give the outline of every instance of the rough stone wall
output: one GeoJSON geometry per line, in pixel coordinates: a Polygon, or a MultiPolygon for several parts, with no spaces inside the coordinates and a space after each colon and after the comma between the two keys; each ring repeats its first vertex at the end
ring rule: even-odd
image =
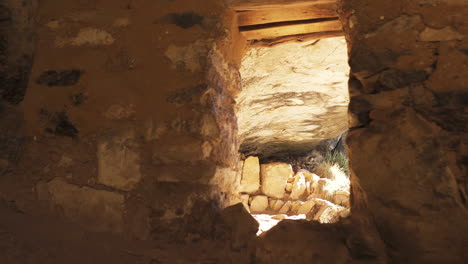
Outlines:
{"type": "Polygon", "coordinates": [[[468,3],[463,0],[373,1],[351,0],[342,2],[341,17],[348,40],[351,66],[349,120],[350,131],[347,138],[354,198],[352,212],[356,214],[362,213],[363,199],[366,195],[370,214],[385,245],[391,263],[467,263],[468,241],[465,234],[468,230],[467,161],[467,117],[466,110],[468,95],[467,79],[468,65],[467,39],[468,35],[468,3]]]}
{"type": "Polygon", "coordinates": [[[211,232],[213,215],[219,208],[234,203],[239,183],[236,122],[233,107],[233,97],[240,88],[238,67],[243,49],[242,38],[238,38],[233,16],[220,1],[204,1],[203,5],[194,1],[113,1],[50,0],[41,2],[36,22],[38,39],[37,50],[27,93],[21,108],[24,113],[26,142],[22,158],[12,175],[3,178],[0,192],[6,199],[16,201],[23,210],[34,207],[31,202],[37,198],[53,211],[95,230],[125,233],[137,238],[156,238],[167,233],[182,235],[177,239],[184,239],[192,233],[211,232]]]}
{"type": "Polygon", "coordinates": [[[17,105],[23,100],[26,90],[35,50],[34,25],[34,17],[36,10],[36,1],[21,1],[8,0],[0,2],[0,176],[11,172],[15,163],[20,159],[24,140],[22,135],[23,115],[21,109],[17,105]]]}

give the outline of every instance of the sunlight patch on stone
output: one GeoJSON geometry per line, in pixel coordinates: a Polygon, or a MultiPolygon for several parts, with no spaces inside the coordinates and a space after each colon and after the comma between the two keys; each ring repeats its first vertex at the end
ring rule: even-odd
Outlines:
{"type": "Polygon", "coordinates": [[[259,224],[259,228],[257,233],[257,237],[258,236],[274,227],[275,226],[281,221],[285,219],[294,220],[306,219],[306,215],[305,214],[301,214],[289,216],[284,214],[273,215],[267,214],[252,214],[252,216],[256,219],[259,224]]]}

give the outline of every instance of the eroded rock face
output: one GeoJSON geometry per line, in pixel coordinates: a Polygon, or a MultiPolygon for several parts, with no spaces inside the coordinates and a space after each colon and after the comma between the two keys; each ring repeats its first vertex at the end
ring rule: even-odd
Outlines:
{"type": "Polygon", "coordinates": [[[237,113],[241,146],[241,152],[266,156],[274,155],[279,152],[300,153],[312,148],[320,141],[338,136],[347,129],[347,118],[348,94],[347,83],[348,79],[347,50],[344,38],[332,38],[298,44],[294,43],[268,48],[254,48],[249,50],[242,63],[241,72],[243,86],[241,92],[236,99],[237,103],[237,113]]]}

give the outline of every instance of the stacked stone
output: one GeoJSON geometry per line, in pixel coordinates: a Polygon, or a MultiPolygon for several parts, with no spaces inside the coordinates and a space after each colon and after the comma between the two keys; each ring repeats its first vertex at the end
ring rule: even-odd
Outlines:
{"type": "Polygon", "coordinates": [[[252,213],[277,214],[286,214],[291,215],[302,214],[306,214],[308,219],[315,220],[325,223],[335,222],[341,217],[345,217],[349,212],[349,185],[340,185],[327,178],[323,178],[306,170],[299,170],[295,174],[290,164],[277,162],[276,163],[260,164],[258,157],[249,157],[244,161],[240,189],[241,195],[244,205],[252,213]]]}

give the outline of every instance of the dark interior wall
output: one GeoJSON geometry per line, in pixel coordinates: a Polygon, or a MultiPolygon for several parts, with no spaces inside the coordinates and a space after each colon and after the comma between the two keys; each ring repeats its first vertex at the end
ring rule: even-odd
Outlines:
{"type": "MultiPolygon", "coordinates": [[[[1,10],[1,32],[2,80],[0,171],[0,198],[15,201],[24,212],[36,205],[31,202],[38,199],[67,218],[101,231],[123,232],[137,238],[148,239],[167,231],[183,239],[203,227],[206,234],[212,233],[213,201],[229,204],[229,192],[236,182],[237,147],[232,95],[239,89],[237,70],[243,46],[236,33],[233,17],[219,1],[207,1],[202,5],[196,1],[70,1],[49,0],[41,2],[36,31],[40,38],[26,98],[22,101],[34,47],[31,41],[33,4],[7,0],[1,10]]],[[[295,260],[299,263],[316,259],[318,253],[327,264],[333,256],[345,263],[349,252],[356,263],[467,263],[467,254],[467,148],[466,88],[468,26],[465,0],[371,1],[352,0],[343,2],[341,17],[349,43],[351,72],[348,147],[353,181],[353,215],[341,226],[313,226],[309,223],[287,223],[262,239],[263,258],[279,263],[295,260]],[[311,237],[324,235],[326,249],[340,248],[344,256],[320,248],[311,237]],[[294,243],[285,243],[285,236],[294,243]],[[390,258],[388,262],[383,247],[390,258]]]]}
{"type": "Polygon", "coordinates": [[[37,7],[36,1],[30,0],[18,1],[10,0],[6,0],[0,3],[0,176],[7,173],[11,172],[13,164],[17,163],[22,153],[22,147],[24,140],[22,133],[23,117],[22,112],[18,105],[23,101],[28,84],[30,72],[33,61],[35,49],[35,25],[34,20],[37,7]]]}
{"type": "Polygon", "coordinates": [[[1,62],[0,71],[0,80],[1,84],[0,91],[0,97],[5,101],[12,104],[18,104],[23,100],[28,83],[30,71],[34,57],[35,43],[34,21],[37,4],[35,0],[26,0],[22,1],[4,0],[0,6],[0,58],[1,62]]]}
{"type": "MultiPolygon", "coordinates": [[[[350,130],[347,139],[353,182],[359,183],[367,197],[368,207],[381,237],[385,244],[392,263],[466,263],[468,246],[465,234],[468,230],[467,175],[467,123],[466,107],[467,103],[468,59],[466,39],[468,35],[467,1],[448,0],[442,1],[372,1],[352,0],[342,2],[341,17],[348,40],[351,71],[350,90],[351,100],[349,108],[350,130]]],[[[360,195],[354,187],[354,207],[358,209],[360,195]]]]}
{"type": "MultiPolygon", "coordinates": [[[[30,79],[22,78],[20,86],[16,80],[9,90],[16,89],[18,97],[5,97],[12,104],[21,102],[8,120],[2,117],[10,127],[21,129],[22,134],[9,128],[3,137],[12,149],[2,148],[8,156],[15,158],[16,164],[9,167],[12,173],[0,179],[0,194],[3,199],[13,201],[23,210],[37,209],[34,200],[39,200],[44,207],[95,230],[123,233],[140,238],[148,238],[166,233],[179,233],[181,239],[200,228],[211,230],[212,213],[235,201],[238,164],[236,120],[233,109],[233,96],[240,88],[238,68],[243,48],[232,13],[219,1],[206,1],[202,4],[192,1],[113,1],[50,0],[39,2],[37,19],[32,20],[24,8],[18,13],[22,20],[33,22],[35,28],[29,28],[30,35],[37,34],[37,50],[32,63],[32,54],[25,60],[16,59],[16,69],[24,69],[26,61],[33,64],[30,79]],[[14,153],[20,145],[21,159],[14,153]],[[23,98],[25,86],[29,89],[23,98]]],[[[6,46],[9,53],[25,45],[19,59],[33,47],[25,33],[18,30],[17,45],[10,41],[6,46]]]]}

